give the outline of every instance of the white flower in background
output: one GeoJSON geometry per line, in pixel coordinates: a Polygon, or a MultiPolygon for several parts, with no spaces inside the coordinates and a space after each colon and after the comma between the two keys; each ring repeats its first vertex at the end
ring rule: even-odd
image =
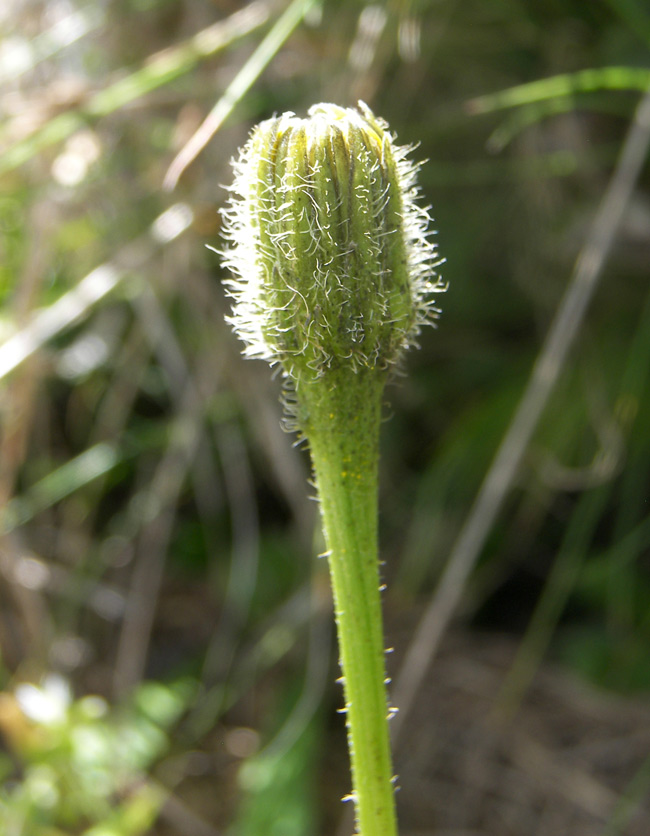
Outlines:
{"type": "Polygon", "coordinates": [[[29,683],[20,683],[15,690],[15,696],[21,710],[27,718],[37,723],[47,726],[60,725],[66,721],[72,701],[72,696],[70,686],[67,680],[56,674],[47,675],[40,686],[29,683]]]}

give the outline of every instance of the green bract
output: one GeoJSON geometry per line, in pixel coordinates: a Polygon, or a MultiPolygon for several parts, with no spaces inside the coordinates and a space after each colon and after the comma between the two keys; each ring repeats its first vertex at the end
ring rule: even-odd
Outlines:
{"type": "Polygon", "coordinates": [[[428,213],[416,204],[415,165],[405,158],[409,149],[396,145],[385,124],[361,102],[357,111],[323,103],[312,107],[306,120],[287,113],[259,124],[236,161],[232,200],[225,213],[226,233],[232,244],[225,252],[226,263],[235,277],[228,286],[235,301],[231,323],[247,345],[245,354],[281,363],[286,375],[298,384],[304,374],[312,378],[339,367],[385,369],[398,361],[404,348],[412,341],[422,324],[436,317],[432,293],[444,289],[435,273],[436,253],[427,233],[428,213]]]}

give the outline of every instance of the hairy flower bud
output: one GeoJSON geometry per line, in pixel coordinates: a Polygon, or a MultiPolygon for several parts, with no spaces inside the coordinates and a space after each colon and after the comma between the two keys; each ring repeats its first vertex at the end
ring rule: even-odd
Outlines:
{"type": "Polygon", "coordinates": [[[232,200],[224,212],[229,248],[225,250],[225,262],[234,276],[228,287],[234,300],[231,324],[246,344],[245,354],[281,363],[286,375],[298,384],[301,375],[321,376],[331,369],[387,368],[396,362],[424,323],[434,320],[438,312],[432,301],[432,293],[445,289],[434,271],[439,262],[428,232],[429,214],[417,204],[416,166],[406,158],[409,149],[397,146],[385,123],[360,102],[358,111],[324,103],[312,107],[306,120],[287,113],[259,124],[236,161],[232,200]]]}

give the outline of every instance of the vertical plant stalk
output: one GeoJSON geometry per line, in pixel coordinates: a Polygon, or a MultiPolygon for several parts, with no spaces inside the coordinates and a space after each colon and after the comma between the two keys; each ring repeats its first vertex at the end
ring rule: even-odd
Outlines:
{"type": "Polygon", "coordinates": [[[302,397],[315,419],[306,421],[305,430],[309,443],[321,507],[334,598],[344,693],[353,786],[351,798],[355,803],[359,833],[377,836],[392,836],[397,832],[393,793],[393,782],[388,725],[388,709],[378,563],[377,527],[378,463],[381,396],[385,377],[374,372],[356,373],[346,371],[329,387],[315,386],[313,392],[303,390],[302,397]]]}
{"type": "Polygon", "coordinates": [[[224,213],[230,247],[223,254],[234,277],[228,286],[234,301],[231,323],[246,345],[244,354],[280,364],[285,378],[285,403],[292,426],[309,444],[320,501],[334,594],[352,771],[353,793],[360,836],[395,836],[397,831],[390,752],[377,546],[377,495],[379,435],[382,392],[390,372],[424,324],[433,322],[437,314],[432,294],[445,288],[435,274],[436,254],[427,232],[428,214],[417,205],[416,167],[405,158],[408,150],[395,145],[386,125],[361,103],[358,111],[324,103],[311,108],[307,120],[288,113],[262,123],[255,129],[235,165],[234,195],[224,213]]]}

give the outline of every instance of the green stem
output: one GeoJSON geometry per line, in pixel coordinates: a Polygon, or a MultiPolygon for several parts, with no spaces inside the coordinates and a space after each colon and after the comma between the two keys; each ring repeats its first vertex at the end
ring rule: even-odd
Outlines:
{"type": "Polygon", "coordinates": [[[378,454],[381,400],[386,375],[374,369],[360,372],[343,369],[326,372],[324,376],[299,388],[299,422],[309,442],[320,500],[332,582],[344,685],[345,705],[358,833],[362,836],[394,836],[397,832],[388,725],[388,714],[377,544],[378,454]]]}

